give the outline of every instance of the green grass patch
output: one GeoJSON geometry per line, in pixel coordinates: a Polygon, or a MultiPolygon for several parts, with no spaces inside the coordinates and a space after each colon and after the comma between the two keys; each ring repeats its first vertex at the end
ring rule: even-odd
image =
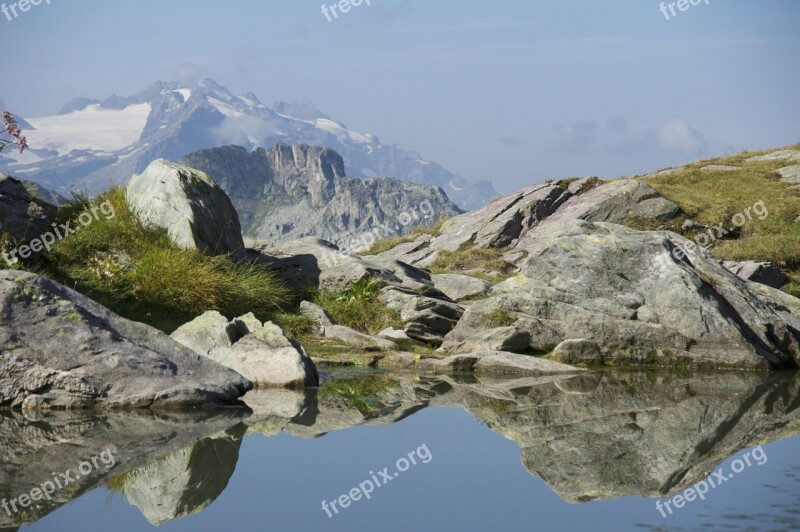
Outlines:
{"type": "Polygon", "coordinates": [[[405,243],[410,242],[416,239],[416,235],[404,235],[399,237],[384,239],[375,243],[367,249],[358,253],[360,256],[375,255],[390,250],[399,245],[405,243]]]}
{"type": "Polygon", "coordinates": [[[488,328],[493,328],[512,326],[517,320],[516,316],[510,313],[506,310],[500,307],[495,307],[489,314],[485,315],[485,323],[488,328]]]}
{"type": "Polygon", "coordinates": [[[125,317],[150,324],[167,332],[207,310],[216,310],[229,317],[253,312],[262,320],[288,301],[288,291],[265,266],[234,261],[228,256],[209,257],[197,251],[182,249],[173,244],[164,230],[145,228],[129,209],[123,189],[114,188],[92,202],[80,198],[60,210],[59,218],[62,223],[70,219],[74,228],[77,224],[77,217],[88,208],[104,204],[107,208],[98,217],[78,231],[57,242],[45,257],[46,268],[51,275],[84,293],[125,317]],[[114,216],[106,217],[110,205],[114,216]]]}
{"type": "Polygon", "coordinates": [[[439,251],[436,258],[431,265],[431,271],[436,274],[449,273],[464,273],[496,283],[513,276],[516,272],[516,267],[502,257],[506,250],[494,248],[486,249],[470,246],[454,251],[443,250],[439,251]]]}
{"type": "Polygon", "coordinates": [[[317,291],[312,298],[314,302],[324,308],[335,322],[367,334],[374,334],[388,327],[402,328],[402,322],[398,312],[387,307],[377,299],[382,285],[373,279],[365,279],[351,286],[347,290],[340,292],[317,291]]]}
{"type": "MultiPolygon", "coordinates": [[[[797,163],[786,161],[768,161],[746,162],[747,158],[763,153],[745,152],[734,156],[695,162],[674,173],[643,179],[663,196],[679,205],[687,215],[669,223],[668,228],[690,238],[697,236],[691,232],[683,232],[681,225],[688,218],[709,226],[723,224],[723,228],[736,230],[715,242],[710,251],[718,260],[752,260],[771,261],[781,264],[792,280],[783,290],[800,297],[800,223],[794,221],[800,216],[800,193],[790,189],[790,184],[781,181],[777,169],[797,163]],[[736,171],[709,171],[700,169],[711,164],[719,165],[740,166],[736,171]],[[736,229],[733,218],[738,215],[744,215],[747,221],[736,229]],[[768,214],[762,216],[753,208],[761,201],[768,214]]],[[[653,229],[650,227],[638,227],[635,219],[629,224],[635,228],[653,229]]],[[[799,144],[785,149],[800,149],[799,144]]]]}

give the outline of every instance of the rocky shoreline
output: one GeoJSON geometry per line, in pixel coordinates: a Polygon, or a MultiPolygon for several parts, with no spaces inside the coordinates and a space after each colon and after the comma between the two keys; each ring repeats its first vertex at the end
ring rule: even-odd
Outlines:
{"type": "MultiPolygon", "coordinates": [[[[338,293],[364,282],[375,283],[378,302],[398,317],[398,325],[372,334],[337,323],[323,308],[299,295],[294,313],[311,323],[319,341],[349,346],[371,365],[412,369],[419,372],[543,376],[590,374],[600,366],[754,370],[796,369],[800,363],[800,300],[773,287],[781,281],[758,263],[722,263],[663,225],[681,216],[681,208],[638,179],[622,179],[606,182],[592,178],[537,185],[499,199],[481,209],[452,217],[434,230],[408,235],[372,254],[360,256],[313,237],[282,243],[243,241],[238,216],[226,194],[207,174],[159,159],[131,181],[126,194],[132,209],[148,227],[162,228],[177,247],[215,256],[225,254],[233,260],[265,265],[298,295],[309,288],[338,293]],[[460,261],[466,253],[481,258],[476,267],[435,274],[437,264],[460,261]],[[642,230],[627,226],[632,219],[656,229],[642,230]]],[[[254,387],[317,387],[320,378],[315,364],[338,364],[341,359],[320,357],[272,321],[261,321],[252,314],[227,317],[211,309],[168,336],[155,328],[123,318],[84,295],[36,274],[0,269],[0,407],[28,409],[123,408],[194,408],[233,403],[254,387]]],[[[1,232],[28,243],[51,224],[57,208],[33,196],[20,181],[0,176],[1,232]]]]}

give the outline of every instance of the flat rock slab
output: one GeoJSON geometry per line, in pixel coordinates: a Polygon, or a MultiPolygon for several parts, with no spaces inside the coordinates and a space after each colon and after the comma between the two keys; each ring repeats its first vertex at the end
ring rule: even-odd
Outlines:
{"type": "Polygon", "coordinates": [[[45,408],[198,408],[232,402],[252,388],[252,384],[239,374],[195,353],[152,327],[124,319],[85,296],[47,279],[25,272],[0,270],[0,407],[45,408]]]}
{"type": "Polygon", "coordinates": [[[700,168],[701,171],[729,172],[738,170],[741,168],[737,166],[725,165],[708,165],[700,168]]]}
{"type": "Polygon", "coordinates": [[[777,169],[777,173],[782,176],[782,181],[794,184],[800,184],[800,164],[777,169]]]}
{"type": "Polygon", "coordinates": [[[473,371],[479,374],[487,374],[502,375],[506,374],[527,375],[559,375],[580,373],[586,370],[563,364],[546,359],[532,356],[507,352],[491,351],[478,351],[465,354],[452,355],[443,359],[422,359],[416,365],[416,369],[440,372],[452,372],[473,371]]]}
{"type": "Polygon", "coordinates": [[[775,161],[781,160],[796,161],[800,161],[800,150],[781,150],[762,155],[748,158],[746,162],[775,161]]]}

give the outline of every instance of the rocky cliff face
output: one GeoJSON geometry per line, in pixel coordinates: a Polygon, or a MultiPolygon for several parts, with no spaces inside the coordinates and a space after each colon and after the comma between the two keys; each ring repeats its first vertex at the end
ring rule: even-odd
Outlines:
{"type": "Polygon", "coordinates": [[[239,214],[245,237],[271,241],[284,241],[312,235],[334,241],[343,242],[373,231],[378,239],[405,234],[411,227],[432,225],[440,219],[450,217],[461,212],[439,187],[419,185],[388,178],[360,179],[346,176],[344,160],[333,150],[303,145],[279,144],[268,150],[260,148],[250,153],[244,147],[230,146],[198,151],[182,158],[181,163],[204,172],[211,176],[230,196],[239,214]]]}

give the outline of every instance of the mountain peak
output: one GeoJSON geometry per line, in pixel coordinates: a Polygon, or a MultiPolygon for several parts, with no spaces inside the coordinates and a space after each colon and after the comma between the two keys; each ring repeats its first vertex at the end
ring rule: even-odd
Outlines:
{"type": "Polygon", "coordinates": [[[357,132],[325,114],[309,102],[300,103],[277,101],[268,107],[252,92],[238,97],[212,78],[203,78],[191,87],[176,81],[156,81],[130,97],[113,95],[101,102],[86,98],[75,99],[65,105],[60,115],[30,119],[29,152],[39,158],[35,161],[23,156],[15,157],[10,153],[0,153],[0,170],[40,181],[44,185],[65,191],[72,185],[84,186],[89,190],[102,190],[112,182],[117,183],[143,171],[153,159],[164,158],[174,161],[193,151],[233,144],[247,146],[250,150],[273,147],[277,144],[318,146],[331,149],[341,156],[348,176],[363,178],[389,176],[417,184],[439,186],[462,208],[471,209],[481,207],[495,193],[484,186],[468,182],[435,163],[422,160],[419,154],[396,145],[384,145],[376,135],[357,132]]]}

